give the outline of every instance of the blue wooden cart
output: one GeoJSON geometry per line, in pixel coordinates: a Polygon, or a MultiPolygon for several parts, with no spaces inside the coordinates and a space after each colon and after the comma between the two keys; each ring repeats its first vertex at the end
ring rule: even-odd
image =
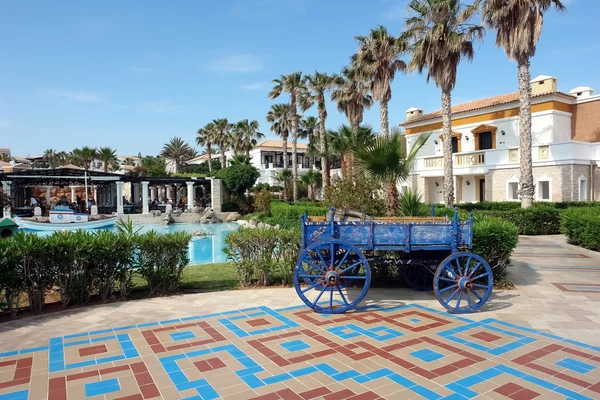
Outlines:
{"type": "Polygon", "coordinates": [[[419,290],[428,281],[441,305],[453,313],[468,313],[478,310],[490,297],[493,286],[493,278],[490,266],[480,255],[471,252],[473,233],[473,220],[459,221],[456,209],[453,218],[441,217],[432,217],[386,218],[357,221],[337,221],[335,210],[331,208],[326,217],[302,216],[302,246],[294,272],[294,284],[299,297],[313,310],[323,313],[341,313],[356,307],[367,293],[371,279],[369,260],[376,260],[378,253],[392,251],[403,264],[404,278],[419,290]]]}

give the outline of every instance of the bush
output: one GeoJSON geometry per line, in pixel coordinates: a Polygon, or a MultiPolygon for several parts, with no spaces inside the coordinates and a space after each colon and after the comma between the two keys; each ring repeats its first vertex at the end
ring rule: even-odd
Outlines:
{"type": "Polygon", "coordinates": [[[14,241],[6,239],[4,240],[0,239],[0,293],[4,293],[4,297],[9,311],[12,317],[16,316],[17,311],[19,307],[19,295],[22,291],[24,286],[24,280],[20,268],[20,259],[18,251],[15,248],[14,241]]]}
{"type": "Polygon", "coordinates": [[[215,175],[222,180],[226,187],[240,198],[244,196],[245,192],[252,187],[260,176],[259,171],[254,166],[245,164],[233,164],[231,166],[221,170],[215,175]]]}
{"type": "Polygon", "coordinates": [[[255,283],[266,285],[275,282],[277,277],[283,284],[290,284],[292,280],[292,275],[299,249],[300,241],[298,233],[290,230],[267,228],[242,228],[235,232],[229,233],[225,239],[226,248],[224,250],[228,257],[235,265],[239,280],[241,285],[246,286],[255,283]]]}
{"type": "Polygon", "coordinates": [[[230,202],[224,202],[222,205],[222,212],[238,212],[240,211],[240,207],[238,203],[233,201],[228,201],[230,202]]]}
{"type": "Polygon", "coordinates": [[[150,295],[159,294],[163,294],[177,289],[180,283],[183,269],[189,262],[188,251],[188,244],[191,239],[191,235],[184,232],[178,232],[167,235],[162,235],[152,231],[137,237],[138,251],[136,265],[138,271],[148,283],[150,295]]]}
{"type": "Polygon", "coordinates": [[[520,208],[508,211],[482,211],[476,214],[483,214],[502,218],[512,222],[516,225],[521,235],[548,235],[560,233],[560,227],[561,215],[558,209],[546,206],[536,205],[537,206],[525,209],[520,208]]]}
{"type": "Polygon", "coordinates": [[[290,204],[282,202],[273,202],[271,205],[271,217],[264,218],[263,221],[271,225],[278,225],[284,229],[291,229],[299,232],[301,228],[301,217],[305,212],[310,216],[325,216],[328,208],[319,206],[290,204]]]}
{"type": "Polygon", "coordinates": [[[47,264],[48,248],[48,243],[46,239],[35,234],[20,232],[10,238],[5,240],[13,240],[15,253],[18,258],[20,272],[24,281],[24,287],[27,292],[30,309],[35,312],[41,312],[43,309],[46,291],[50,289],[54,281],[54,270],[47,264]]]}
{"type": "Polygon", "coordinates": [[[266,188],[264,188],[254,196],[254,207],[256,212],[261,212],[268,216],[272,215],[271,214],[271,205],[272,197],[271,192],[266,188]]]}
{"type": "Polygon", "coordinates": [[[495,283],[502,286],[506,285],[506,272],[507,268],[510,264],[510,257],[518,241],[518,230],[514,223],[500,218],[488,216],[480,216],[475,218],[473,225],[473,244],[472,251],[482,256],[489,264],[492,269],[495,283]]]}
{"type": "Polygon", "coordinates": [[[424,213],[421,195],[416,191],[410,190],[406,190],[399,198],[399,211],[402,216],[421,216],[428,215],[431,213],[424,213]]]}
{"type": "Polygon", "coordinates": [[[335,179],[325,192],[325,203],[336,208],[345,208],[372,216],[383,216],[385,213],[385,205],[382,199],[375,194],[381,190],[381,186],[363,178],[357,179],[347,178],[335,179]]]}
{"type": "Polygon", "coordinates": [[[595,251],[600,251],[600,208],[570,208],[562,211],[562,218],[561,231],[567,238],[569,243],[583,247],[595,251]]]}

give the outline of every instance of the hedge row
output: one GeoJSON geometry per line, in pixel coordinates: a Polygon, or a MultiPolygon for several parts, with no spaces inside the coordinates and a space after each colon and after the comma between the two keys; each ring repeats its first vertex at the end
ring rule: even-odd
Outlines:
{"type": "Polygon", "coordinates": [[[22,293],[26,293],[30,309],[35,312],[42,312],[46,295],[52,288],[57,288],[63,306],[87,303],[92,295],[98,294],[103,302],[111,297],[116,290],[126,299],[133,287],[132,277],[135,272],[147,281],[151,295],[173,291],[178,287],[184,266],[188,264],[188,245],[191,235],[181,232],[164,235],[153,232],[137,235],[130,225],[118,232],[102,231],[91,233],[85,231],[67,232],[57,232],[45,237],[30,233],[21,232],[9,238],[0,241],[0,290],[12,315],[16,314],[22,293]]]}
{"type": "Polygon", "coordinates": [[[305,212],[311,216],[325,216],[328,208],[323,206],[316,206],[309,202],[297,204],[290,204],[285,202],[273,201],[271,204],[271,216],[269,217],[263,218],[263,222],[273,225],[278,225],[284,229],[291,229],[296,231],[300,231],[300,223],[301,217],[305,212]]]}
{"type": "Polygon", "coordinates": [[[562,216],[561,232],[567,237],[569,243],[583,247],[595,251],[600,251],[600,208],[592,208],[578,209],[572,208],[563,211],[562,216]]]}

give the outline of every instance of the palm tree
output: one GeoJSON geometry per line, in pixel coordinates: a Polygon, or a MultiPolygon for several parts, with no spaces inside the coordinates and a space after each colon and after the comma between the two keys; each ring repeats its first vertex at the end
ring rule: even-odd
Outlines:
{"type": "Polygon", "coordinates": [[[316,185],[322,183],[322,175],[315,171],[311,170],[301,176],[302,182],[306,184],[308,188],[309,196],[313,202],[316,198],[316,185]]]}
{"type": "Polygon", "coordinates": [[[389,34],[385,27],[381,26],[376,29],[372,29],[369,36],[357,36],[356,39],[359,43],[359,48],[357,54],[353,55],[351,59],[353,66],[360,79],[366,79],[370,84],[370,89],[374,99],[380,103],[380,113],[381,135],[385,136],[389,135],[389,126],[388,103],[392,96],[391,85],[397,71],[406,71],[406,63],[398,58],[404,51],[403,41],[389,34]]]}
{"type": "Polygon", "coordinates": [[[110,165],[117,162],[118,158],[116,154],[116,151],[109,147],[101,147],[98,151],[97,156],[102,162],[103,163],[104,173],[108,172],[110,165]]]}
{"type": "Polygon", "coordinates": [[[326,93],[334,89],[343,82],[342,78],[336,75],[329,75],[315,71],[314,75],[307,75],[305,78],[305,90],[301,99],[301,108],[305,111],[316,103],[319,115],[319,123],[318,127],[319,141],[319,147],[321,154],[321,160],[323,183],[324,190],[328,187],[330,182],[330,175],[328,161],[325,156],[326,138],[326,130],[325,126],[326,122],[327,114],[325,99],[326,93]]]}
{"type": "Polygon", "coordinates": [[[97,149],[85,146],[80,149],[74,149],[72,153],[72,162],[81,167],[85,170],[89,169],[91,164],[97,155],[97,149]]]}
{"type": "Polygon", "coordinates": [[[131,157],[126,157],[124,160],[124,164],[127,165],[133,166],[135,163],[134,159],[131,157]]]}
{"type": "Polygon", "coordinates": [[[289,135],[290,119],[291,121],[290,112],[290,105],[281,103],[272,105],[266,117],[267,122],[271,123],[271,131],[282,138],[283,146],[283,168],[288,169],[288,163],[287,144],[289,135]]]}
{"type": "Polygon", "coordinates": [[[289,200],[289,184],[292,179],[293,181],[293,174],[291,170],[286,168],[276,173],[276,179],[282,184],[284,193],[283,194],[284,200],[289,200]]]}
{"type": "Polygon", "coordinates": [[[331,97],[333,101],[337,103],[338,112],[344,113],[349,123],[354,129],[358,129],[363,120],[364,111],[371,107],[373,100],[369,93],[370,89],[370,83],[362,78],[355,68],[351,67],[345,67],[342,73],[342,84],[336,90],[332,91],[331,97]]]}
{"type": "Polygon", "coordinates": [[[299,121],[299,125],[298,138],[304,139],[308,139],[308,147],[307,151],[305,155],[311,158],[313,162],[310,166],[313,166],[317,156],[326,154],[319,151],[320,146],[319,119],[313,116],[306,116],[299,121]]]}
{"type": "Polygon", "coordinates": [[[360,148],[372,145],[375,138],[375,135],[370,127],[360,127],[356,130],[347,125],[343,124],[335,131],[329,131],[328,137],[328,141],[332,154],[340,157],[342,165],[342,173],[344,177],[348,177],[353,176],[354,170],[354,162],[353,151],[360,148]]]}
{"type": "Polygon", "coordinates": [[[181,165],[186,161],[192,158],[194,151],[184,140],[178,137],[173,137],[170,142],[164,145],[162,149],[160,154],[163,158],[168,159],[173,161],[175,165],[175,173],[179,172],[181,165]]]}
{"type": "Polygon", "coordinates": [[[239,139],[238,140],[239,144],[238,149],[245,152],[246,157],[250,158],[250,150],[257,145],[257,139],[260,139],[264,137],[264,134],[258,131],[259,127],[259,124],[257,120],[249,121],[248,119],[244,119],[236,124],[233,131],[239,139]]]}
{"type": "Polygon", "coordinates": [[[234,155],[229,161],[230,166],[235,165],[251,165],[251,158],[245,155],[234,155]]]}
{"type": "Polygon", "coordinates": [[[397,215],[398,210],[398,196],[397,183],[408,178],[415,162],[418,153],[428,139],[430,135],[422,135],[418,138],[408,154],[404,157],[403,142],[402,135],[395,132],[388,136],[378,136],[371,145],[356,149],[354,154],[357,162],[357,166],[362,170],[365,175],[366,179],[380,182],[386,186],[386,215],[391,216],[397,215]]]}
{"type": "Polygon", "coordinates": [[[482,40],[485,29],[481,26],[468,23],[478,8],[478,0],[472,5],[464,5],[458,0],[413,0],[409,5],[412,14],[405,24],[407,29],[402,38],[408,41],[409,50],[412,56],[409,66],[409,70],[416,70],[420,73],[427,68],[427,83],[431,78],[441,90],[442,116],[443,127],[442,132],[444,163],[444,197],[446,206],[451,208],[454,203],[454,192],[452,155],[451,92],[456,84],[457,69],[462,57],[470,61],[474,58],[474,42],[482,40]]]}
{"type": "Polygon", "coordinates": [[[530,58],[535,55],[536,46],[541,35],[544,14],[553,6],[560,12],[566,9],[560,0],[527,0],[517,1],[495,0],[485,0],[482,11],[483,21],[490,27],[497,30],[496,39],[496,47],[503,47],[509,59],[517,62],[520,108],[519,120],[520,158],[520,194],[523,208],[527,208],[532,205],[535,189],[533,180],[532,161],[531,108],[530,67],[530,58]]]}
{"type": "Polygon", "coordinates": [[[57,152],[54,150],[50,148],[50,149],[45,150],[43,156],[43,160],[48,164],[50,168],[56,168],[57,164],[55,163],[58,161],[57,152]]]}
{"type": "Polygon", "coordinates": [[[304,79],[301,72],[295,72],[286,75],[282,75],[278,78],[273,80],[274,85],[269,94],[269,98],[272,99],[278,98],[283,92],[289,93],[290,97],[291,128],[292,142],[292,158],[293,180],[293,200],[298,201],[298,176],[297,153],[298,123],[299,117],[297,110],[298,101],[305,89],[304,79]]]}
{"type": "Polygon", "coordinates": [[[209,173],[212,173],[212,162],[213,146],[216,138],[215,135],[215,129],[214,124],[208,123],[202,128],[197,131],[196,144],[200,146],[204,146],[206,149],[206,153],[208,156],[208,165],[209,173]]]}
{"type": "Polygon", "coordinates": [[[226,158],[225,154],[227,150],[231,147],[231,125],[225,117],[220,119],[215,119],[211,122],[214,126],[214,136],[215,144],[220,148],[220,154],[221,168],[226,168],[226,158]]]}

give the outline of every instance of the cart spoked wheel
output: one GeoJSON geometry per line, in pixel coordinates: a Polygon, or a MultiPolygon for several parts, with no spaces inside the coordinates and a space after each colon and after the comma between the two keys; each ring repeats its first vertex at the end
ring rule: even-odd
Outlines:
{"type": "Polygon", "coordinates": [[[298,259],[294,272],[294,286],[299,296],[305,304],[317,312],[335,314],[347,311],[357,306],[367,293],[370,283],[370,269],[367,261],[361,251],[351,244],[340,240],[330,240],[312,244],[302,251],[298,259]]]}
{"type": "Polygon", "coordinates": [[[405,281],[413,290],[418,291],[431,291],[433,283],[434,277],[433,271],[427,266],[423,264],[417,263],[407,263],[402,266],[402,276],[405,281]]]}
{"type": "Polygon", "coordinates": [[[434,288],[435,294],[439,302],[448,310],[453,313],[469,313],[477,310],[486,303],[492,293],[493,283],[493,277],[491,268],[485,260],[480,256],[474,253],[468,252],[458,252],[447,257],[440,265],[436,271],[434,279],[434,288]]]}

